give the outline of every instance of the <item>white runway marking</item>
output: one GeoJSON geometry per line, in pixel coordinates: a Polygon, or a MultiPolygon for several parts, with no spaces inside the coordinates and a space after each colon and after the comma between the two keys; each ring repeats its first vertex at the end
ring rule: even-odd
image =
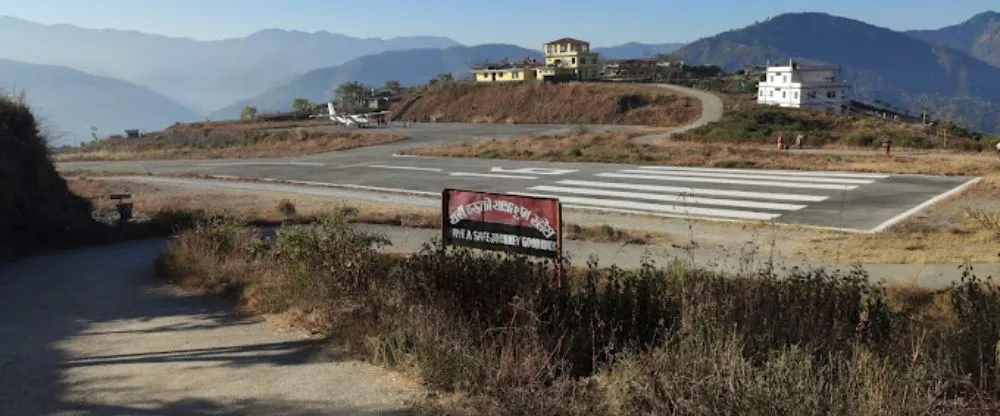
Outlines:
{"type": "Polygon", "coordinates": [[[200,167],[215,167],[238,166],[267,165],[281,165],[304,166],[325,166],[325,163],[315,162],[302,162],[291,161],[287,162],[236,162],[214,163],[197,164],[200,167]]]}
{"type": "Polygon", "coordinates": [[[370,168],[391,169],[404,170],[421,171],[425,171],[440,172],[444,169],[436,168],[417,167],[411,166],[405,166],[383,165],[366,165],[370,168]]]}
{"type": "Polygon", "coordinates": [[[739,200],[693,197],[686,196],[642,193],[615,191],[603,189],[574,188],[555,186],[536,186],[527,189],[535,191],[583,195],[602,196],[630,199],[636,199],[698,205],[713,205],[757,209],[774,210],[795,211],[805,208],[807,205],[799,205],[753,201],[743,201],[739,200]]]}
{"type": "Polygon", "coordinates": [[[699,172],[677,171],[661,171],[639,170],[626,169],[618,171],[622,173],[639,174],[651,174],[669,176],[685,176],[698,177],[721,178],[750,179],[756,179],[776,181],[794,181],[824,183],[861,184],[872,184],[876,180],[868,179],[832,178],[810,176],[810,177],[801,176],[795,177],[789,177],[769,175],[761,175],[737,173],[721,173],[699,172]]]}
{"type": "Polygon", "coordinates": [[[669,171],[713,172],[722,173],[740,173],[795,176],[815,176],[830,177],[853,178],[882,179],[888,178],[892,175],[885,174],[853,173],[836,172],[814,171],[765,170],[745,169],[709,168],[677,167],[669,166],[642,166],[638,169],[669,171]]]}
{"type": "Polygon", "coordinates": [[[539,178],[532,176],[515,175],[493,174],[482,173],[466,172],[453,172],[449,174],[450,176],[469,177],[490,177],[495,178],[516,179],[520,179],[535,180],[539,178]]]}
{"type": "Polygon", "coordinates": [[[548,198],[557,198],[562,202],[567,204],[637,210],[694,216],[722,217],[749,220],[772,220],[781,216],[780,214],[746,211],[709,208],[687,207],[637,202],[631,201],[599,199],[595,198],[563,197],[554,195],[534,194],[529,193],[524,195],[548,198]]]}
{"type": "Polygon", "coordinates": [[[594,176],[629,179],[640,179],[682,182],[705,183],[712,183],[757,186],[790,188],[811,189],[842,190],[852,190],[857,189],[857,185],[826,184],[808,183],[749,180],[693,177],[675,176],[648,175],[632,174],[606,173],[601,173],[594,176]]]}
{"type": "Polygon", "coordinates": [[[624,183],[573,180],[556,181],[557,184],[587,187],[627,189],[632,190],[690,195],[717,196],[740,198],[806,202],[821,202],[829,198],[827,196],[792,194],[757,192],[735,191],[716,189],[681,187],[624,183]]]}

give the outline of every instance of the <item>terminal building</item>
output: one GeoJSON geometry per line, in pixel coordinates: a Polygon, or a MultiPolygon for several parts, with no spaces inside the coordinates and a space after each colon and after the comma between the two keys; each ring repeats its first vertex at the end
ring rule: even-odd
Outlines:
{"type": "Polygon", "coordinates": [[[839,66],[833,65],[800,64],[790,60],[788,66],[767,66],[764,80],[758,84],[757,103],[784,107],[808,109],[838,114],[842,113],[845,107],[850,101],[849,96],[852,84],[842,80],[838,80],[839,66]]]}

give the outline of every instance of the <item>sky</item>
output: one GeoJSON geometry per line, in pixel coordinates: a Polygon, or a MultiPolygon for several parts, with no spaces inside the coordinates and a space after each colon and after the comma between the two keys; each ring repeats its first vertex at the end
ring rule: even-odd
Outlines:
{"type": "Polygon", "coordinates": [[[0,14],[48,24],[65,23],[88,28],[113,28],[204,40],[241,37],[262,29],[275,28],[313,32],[322,30],[357,37],[388,37],[415,35],[445,36],[467,45],[486,43],[510,43],[538,49],[543,42],[567,36],[589,40],[594,46],[609,46],[631,41],[651,43],[688,42],[788,12],[823,12],[856,19],[897,30],[934,29],[959,23],[981,12],[1000,9],[997,0],[960,0],[948,2],[925,0],[766,0],[755,2],[740,0],[536,0],[478,0],[109,0],[0,0],[0,14]]]}

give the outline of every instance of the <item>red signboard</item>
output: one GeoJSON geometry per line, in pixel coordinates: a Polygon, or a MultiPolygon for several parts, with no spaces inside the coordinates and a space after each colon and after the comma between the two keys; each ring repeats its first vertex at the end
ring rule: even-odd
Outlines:
{"type": "Polygon", "coordinates": [[[561,205],[557,199],[542,198],[461,190],[446,189],[442,196],[442,205],[443,217],[442,235],[444,243],[486,249],[499,250],[546,257],[560,257],[562,250],[562,240],[561,205]]]}

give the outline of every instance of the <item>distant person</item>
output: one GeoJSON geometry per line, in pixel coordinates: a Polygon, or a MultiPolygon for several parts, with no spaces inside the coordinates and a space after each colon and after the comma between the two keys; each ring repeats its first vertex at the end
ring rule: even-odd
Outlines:
{"type": "Polygon", "coordinates": [[[785,140],[783,135],[779,135],[778,140],[778,149],[781,150],[785,150],[785,140]]]}
{"type": "Polygon", "coordinates": [[[795,144],[796,148],[801,149],[803,148],[805,138],[803,134],[799,134],[796,138],[795,144]]]}
{"type": "Polygon", "coordinates": [[[999,141],[996,145],[996,152],[999,158],[1000,156],[1000,143],[999,141]]]}
{"type": "Polygon", "coordinates": [[[891,139],[887,136],[885,136],[882,141],[881,144],[883,151],[886,156],[890,155],[891,145],[891,139]]]}

